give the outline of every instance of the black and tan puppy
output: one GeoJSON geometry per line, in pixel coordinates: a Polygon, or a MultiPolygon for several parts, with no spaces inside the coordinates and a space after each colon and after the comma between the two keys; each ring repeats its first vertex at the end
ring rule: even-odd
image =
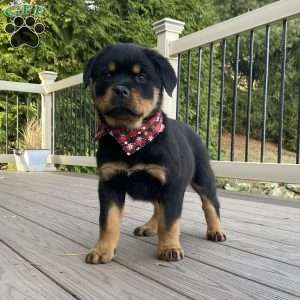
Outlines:
{"type": "Polygon", "coordinates": [[[100,206],[100,233],[99,240],[86,256],[86,262],[94,264],[110,262],[115,255],[120,233],[120,225],[126,192],[134,199],[150,201],[154,204],[154,213],[150,220],[144,225],[135,229],[134,233],[138,236],[147,236],[159,234],[158,257],[163,260],[174,261],[182,259],[184,255],[180,242],[180,220],[184,194],[187,186],[191,184],[196,191],[201,196],[203,208],[207,223],[207,239],[214,241],[224,241],[226,238],[220,223],[219,204],[216,193],[215,179],[209,163],[209,159],[206,149],[201,142],[198,136],[186,125],[171,119],[161,112],[162,96],[164,89],[170,96],[175,87],[177,80],[173,69],[167,60],[155,51],[132,44],[119,44],[105,48],[89,61],[84,71],[84,81],[87,86],[91,82],[100,124],[98,130],[99,148],[97,154],[97,162],[100,174],[99,190],[100,206]]]}

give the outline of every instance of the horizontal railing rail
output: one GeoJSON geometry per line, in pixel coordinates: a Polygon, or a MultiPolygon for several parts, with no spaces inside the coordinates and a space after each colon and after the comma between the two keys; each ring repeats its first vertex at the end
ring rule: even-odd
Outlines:
{"type": "Polygon", "coordinates": [[[45,92],[43,86],[40,84],[35,84],[19,82],[6,81],[0,80],[0,91],[11,91],[29,93],[34,93],[41,94],[45,92]]]}
{"type": "Polygon", "coordinates": [[[55,82],[47,86],[45,89],[47,93],[55,92],[61,90],[75,86],[79,85],[83,83],[83,73],[80,73],[80,74],[55,82]]]}
{"type": "Polygon", "coordinates": [[[197,32],[187,35],[177,40],[170,42],[170,56],[175,55],[197,47],[203,47],[208,45],[213,42],[217,42],[235,35],[264,26],[268,24],[270,25],[284,19],[298,16],[300,13],[300,0],[281,0],[262,7],[228,20],[206,28],[197,32]]]}

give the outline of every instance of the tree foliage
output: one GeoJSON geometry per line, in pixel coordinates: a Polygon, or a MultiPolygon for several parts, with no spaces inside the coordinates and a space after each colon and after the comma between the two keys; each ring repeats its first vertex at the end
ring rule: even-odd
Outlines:
{"type": "MultiPolygon", "coordinates": [[[[105,45],[119,41],[139,43],[146,46],[155,46],[155,37],[152,31],[152,23],[164,17],[171,17],[183,20],[187,23],[185,33],[193,32],[213,23],[216,18],[214,8],[209,1],[200,1],[194,0],[186,3],[178,0],[149,0],[145,1],[137,0],[120,1],[114,0],[98,0],[90,1],[78,0],[66,1],[52,0],[45,3],[48,12],[39,19],[46,25],[46,32],[40,35],[40,45],[34,49],[28,47],[12,48],[9,41],[9,35],[2,30],[0,34],[0,58],[1,62],[0,79],[7,80],[34,82],[39,82],[38,73],[43,70],[57,71],[61,79],[81,72],[87,59],[105,45]]],[[[0,14],[0,27],[3,28],[10,19],[0,14]]],[[[7,4],[1,3],[0,8],[4,8],[7,4]]]]}

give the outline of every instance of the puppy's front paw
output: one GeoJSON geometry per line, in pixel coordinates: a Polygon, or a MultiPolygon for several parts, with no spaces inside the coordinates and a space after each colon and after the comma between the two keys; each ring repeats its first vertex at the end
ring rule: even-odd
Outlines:
{"type": "Polygon", "coordinates": [[[183,249],[179,246],[180,247],[161,248],[159,248],[158,253],[158,257],[160,260],[171,261],[178,261],[183,259],[184,257],[184,253],[183,249]]]}
{"type": "Polygon", "coordinates": [[[137,236],[153,236],[157,234],[157,228],[152,227],[143,225],[144,226],[137,227],[134,231],[134,235],[137,236]]]}
{"type": "Polygon", "coordinates": [[[221,229],[219,230],[207,230],[207,240],[213,241],[216,242],[221,242],[226,241],[226,239],[227,239],[225,234],[221,229]]]}
{"type": "Polygon", "coordinates": [[[86,263],[91,264],[102,264],[109,263],[113,258],[115,254],[115,251],[112,251],[101,249],[94,248],[90,250],[85,259],[86,263]]]}

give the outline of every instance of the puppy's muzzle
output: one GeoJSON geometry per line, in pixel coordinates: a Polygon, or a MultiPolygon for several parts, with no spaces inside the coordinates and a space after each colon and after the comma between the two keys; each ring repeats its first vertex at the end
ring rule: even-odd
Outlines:
{"type": "Polygon", "coordinates": [[[142,114],[138,113],[134,108],[132,105],[131,100],[131,92],[129,88],[123,85],[117,85],[113,87],[112,88],[113,93],[112,98],[112,105],[108,111],[104,112],[104,114],[109,116],[112,117],[119,117],[123,115],[127,116],[138,117],[138,118],[142,116],[142,114]]]}

